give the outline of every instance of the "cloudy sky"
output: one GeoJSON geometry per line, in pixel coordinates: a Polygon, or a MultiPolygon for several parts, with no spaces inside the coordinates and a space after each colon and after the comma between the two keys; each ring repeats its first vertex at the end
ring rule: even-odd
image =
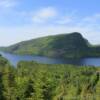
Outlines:
{"type": "Polygon", "coordinates": [[[96,44],[100,44],[100,0],[0,0],[0,46],[5,46],[10,45],[17,42],[30,39],[39,37],[44,36],[56,34],[73,32],[76,31],[82,33],[84,37],[88,39],[91,43],[96,44]]]}

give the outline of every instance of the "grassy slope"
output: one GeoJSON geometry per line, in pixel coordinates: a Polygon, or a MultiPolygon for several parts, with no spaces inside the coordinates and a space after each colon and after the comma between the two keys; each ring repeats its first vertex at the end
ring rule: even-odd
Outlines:
{"type": "Polygon", "coordinates": [[[1,50],[2,50],[13,53],[20,54],[27,54],[42,55],[51,57],[55,57],[72,58],[78,58],[88,56],[100,56],[100,47],[92,47],[92,45],[90,45],[86,39],[84,39],[80,33],[75,32],[71,34],[66,34],[51,36],[35,39],[27,41],[24,41],[8,47],[6,48],[1,48],[1,50]]]}

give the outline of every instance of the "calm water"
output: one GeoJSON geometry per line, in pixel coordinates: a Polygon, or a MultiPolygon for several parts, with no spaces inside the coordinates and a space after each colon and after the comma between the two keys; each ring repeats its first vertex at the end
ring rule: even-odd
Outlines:
{"type": "Polygon", "coordinates": [[[47,57],[39,56],[24,55],[18,55],[2,52],[0,52],[1,55],[2,53],[2,56],[8,59],[12,65],[16,66],[19,61],[24,61],[22,60],[27,61],[35,61],[40,63],[49,64],[67,64],[82,65],[87,65],[100,66],[100,58],[91,58],[77,59],[56,59],[47,57]]]}

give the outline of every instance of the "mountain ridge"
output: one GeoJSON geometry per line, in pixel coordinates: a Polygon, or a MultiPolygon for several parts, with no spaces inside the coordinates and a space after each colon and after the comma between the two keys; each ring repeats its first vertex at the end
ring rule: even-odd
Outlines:
{"type": "Polygon", "coordinates": [[[100,47],[98,46],[94,47],[80,34],[82,33],[76,32],[72,32],[74,33],[70,33],[57,35],[48,36],[35,39],[32,39],[27,41],[23,41],[13,45],[7,47],[1,48],[0,49],[0,50],[12,53],[19,54],[24,54],[39,55],[51,57],[55,57],[70,58],[80,58],[85,57],[100,56],[100,47]]]}

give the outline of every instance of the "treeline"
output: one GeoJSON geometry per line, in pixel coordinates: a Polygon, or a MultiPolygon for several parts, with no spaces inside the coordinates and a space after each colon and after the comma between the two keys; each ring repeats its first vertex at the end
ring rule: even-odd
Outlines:
{"type": "Polygon", "coordinates": [[[99,72],[100,68],[90,67],[85,67],[69,65],[55,65],[39,64],[35,62],[28,62],[22,61],[15,67],[11,66],[7,60],[1,57],[0,60],[0,100],[100,100],[100,76],[99,72]]]}

